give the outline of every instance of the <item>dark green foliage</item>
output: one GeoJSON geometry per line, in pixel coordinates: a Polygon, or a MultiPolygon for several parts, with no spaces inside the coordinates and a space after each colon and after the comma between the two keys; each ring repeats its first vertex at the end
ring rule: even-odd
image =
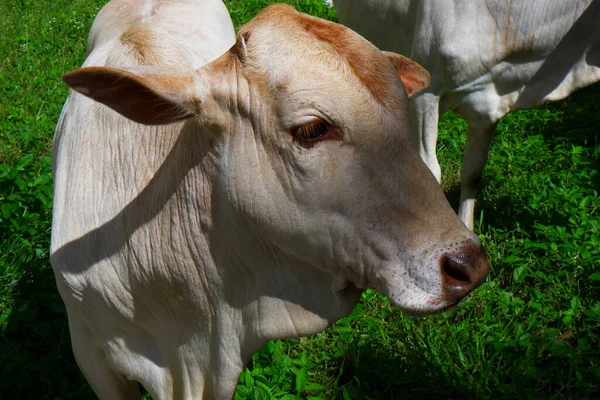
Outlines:
{"type": "Polygon", "coordinates": [[[7,0],[0,3],[0,77],[0,235],[0,397],[37,399],[90,397],[92,393],[75,364],[71,352],[66,314],[57,291],[49,261],[49,249],[52,191],[50,149],[53,130],[67,92],[60,79],[62,73],[81,64],[84,57],[86,36],[93,17],[99,9],[99,1],[95,6],[83,1],[63,2],[44,2],[7,0]]]}
{"type": "MultiPolygon", "coordinates": [[[[356,311],[327,331],[310,338],[271,342],[256,353],[240,378],[235,399],[284,399],[511,398],[600,398],[600,209],[598,168],[600,164],[600,85],[538,110],[515,112],[501,121],[491,152],[477,209],[476,228],[486,246],[493,267],[488,282],[450,313],[419,319],[406,317],[380,295],[367,291],[356,311]]],[[[50,145],[54,126],[68,91],[60,82],[60,74],[78,67],[84,59],[86,36],[94,16],[105,1],[35,2],[31,0],[3,0],[0,4],[0,170],[0,398],[47,399],[94,398],[76,366],[71,353],[66,315],[56,289],[48,255],[51,209],[50,145]]],[[[466,130],[464,122],[450,112],[440,122],[440,158],[444,173],[444,186],[452,203],[457,203],[459,169],[466,130]]],[[[237,28],[272,1],[268,0],[227,1],[237,28]]],[[[334,20],[336,14],[317,0],[289,0],[297,9],[334,20]]]]}

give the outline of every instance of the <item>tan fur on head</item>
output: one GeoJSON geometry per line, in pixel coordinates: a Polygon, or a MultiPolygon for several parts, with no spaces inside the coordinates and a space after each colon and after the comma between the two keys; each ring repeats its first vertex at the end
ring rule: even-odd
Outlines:
{"type": "Polygon", "coordinates": [[[302,26],[305,31],[331,46],[335,52],[345,59],[354,73],[376,101],[383,105],[396,100],[396,95],[392,92],[393,88],[388,84],[394,72],[402,79],[409,96],[425,88],[429,82],[429,74],[419,65],[404,57],[394,53],[382,52],[354,32],[341,25],[300,13],[291,7],[283,4],[276,4],[267,8],[257,15],[253,21],[243,27],[240,31],[240,37],[247,37],[256,23],[265,20],[281,21],[282,25],[287,20],[302,26]],[[408,60],[408,62],[399,62],[402,60],[408,60]]]}

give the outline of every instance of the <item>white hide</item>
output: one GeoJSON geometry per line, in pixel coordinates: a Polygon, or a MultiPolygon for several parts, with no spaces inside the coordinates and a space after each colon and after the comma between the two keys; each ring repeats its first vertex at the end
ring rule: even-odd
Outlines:
{"type": "Polygon", "coordinates": [[[449,109],[456,110],[469,125],[466,149],[461,172],[461,194],[459,217],[472,230],[475,198],[497,122],[502,116],[515,109],[534,107],[546,101],[563,99],[573,91],[600,80],[600,2],[589,0],[525,0],[513,1],[491,0],[480,1],[462,0],[446,1],[424,0],[333,0],[340,22],[361,34],[380,48],[402,54],[421,64],[432,74],[430,87],[412,98],[413,133],[419,153],[439,181],[442,173],[436,157],[437,127],[439,115],[449,109]]]}
{"type": "Polygon", "coordinates": [[[53,149],[54,197],[51,258],[61,296],[67,307],[74,354],[83,373],[101,399],[139,398],[138,381],[157,399],[231,399],[239,375],[252,353],[271,339],[303,336],[318,333],[352,310],[365,287],[378,289],[406,312],[423,315],[451,307],[484,280],[488,269],[479,241],[454,215],[440,188],[410,144],[407,94],[397,71],[398,65],[420,79],[406,85],[410,92],[421,89],[429,77],[422,68],[398,56],[383,53],[345,27],[302,15],[285,6],[271,6],[240,31],[237,42],[225,7],[218,0],[178,1],[114,1],[101,10],[92,27],[85,66],[62,77],[74,90],[67,99],[57,127],[53,149]],[[295,138],[293,132],[317,120],[328,128],[311,147],[295,138]],[[359,79],[353,64],[377,71],[359,79]]]}

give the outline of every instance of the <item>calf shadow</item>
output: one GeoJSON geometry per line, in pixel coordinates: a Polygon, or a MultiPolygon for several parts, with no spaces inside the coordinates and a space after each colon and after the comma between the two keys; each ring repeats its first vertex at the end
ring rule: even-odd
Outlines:
{"type": "Polygon", "coordinates": [[[55,278],[47,260],[37,260],[32,263],[21,266],[25,273],[16,285],[15,292],[19,294],[0,333],[0,392],[12,399],[93,399],[95,396],[77,366],[72,352],[68,324],[65,308],[56,288],[55,278]]]}
{"type": "MultiPolygon", "coordinates": [[[[411,348],[407,344],[401,356],[393,356],[386,352],[373,347],[369,344],[358,344],[354,343],[349,345],[341,363],[338,387],[344,387],[347,393],[353,400],[380,399],[473,399],[485,397],[469,388],[459,385],[451,380],[438,365],[432,364],[422,352],[422,348],[411,348]]],[[[344,398],[341,393],[338,398],[344,398]]]]}

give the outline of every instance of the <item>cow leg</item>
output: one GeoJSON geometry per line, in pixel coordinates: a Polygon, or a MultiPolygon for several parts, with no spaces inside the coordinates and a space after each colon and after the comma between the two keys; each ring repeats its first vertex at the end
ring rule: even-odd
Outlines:
{"type": "Polygon", "coordinates": [[[438,181],[441,182],[441,169],[436,156],[436,149],[438,134],[439,106],[439,97],[431,93],[420,93],[411,98],[411,112],[413,131],[413,137],[419,154],[438,181]]]}
{"type": "Polygon", "coordinates": [[[473,222],[474,216],[475,199],[481,181],[483,176],[483,171],[486,163],[490,145],[494,135],[497,123],[493,123],[484,127],[475,126],[469,124],[466,147],[461,172],[461,192],[459,209],[458,214],[460,218],[472,232],[474,226],[473,222]]]}
{"type": "Polygon", "coordinates": [[[105,357],[94,342],[90,331],[81,323],[75,322],[70,319],[69,322],[73,351],[78,365],[87,380],[100,400],[119,400],[140,399],[141,395],[138,382],[127,380],[123,375],[115,373],[109,369],[105,357]]]}

